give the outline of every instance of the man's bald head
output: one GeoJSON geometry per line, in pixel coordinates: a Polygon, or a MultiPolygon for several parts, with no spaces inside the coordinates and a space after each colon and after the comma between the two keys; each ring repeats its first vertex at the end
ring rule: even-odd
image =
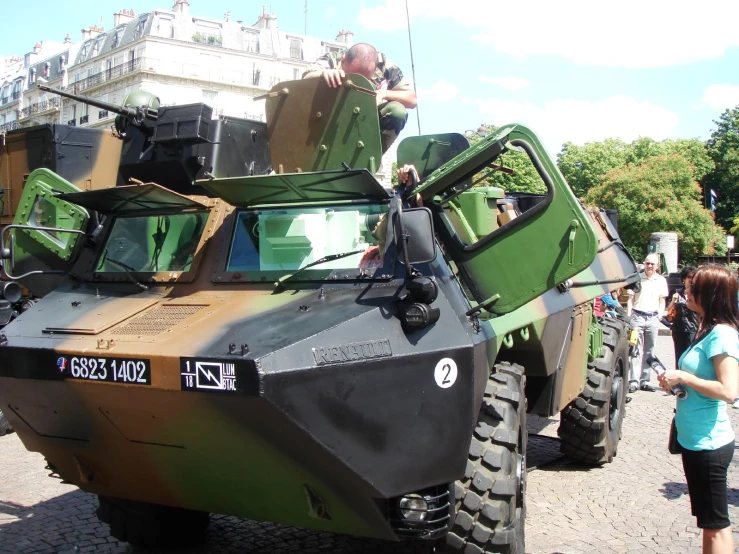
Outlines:
{"type": "Polygon", "coordinates": [[[345,73],[357,73],[369,79],[373,76],[376,68],[378,55],[376,49],[368,43],[357,43],[350,48],[343,54],[342,61],[342,68],[345,73]]]}

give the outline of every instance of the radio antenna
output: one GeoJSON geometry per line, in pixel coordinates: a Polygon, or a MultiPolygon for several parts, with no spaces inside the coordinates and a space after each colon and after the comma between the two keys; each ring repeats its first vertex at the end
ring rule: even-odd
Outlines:
{"type": "MultiPolygon", "coordinates": [[[[412,70],[414,91],[417,97],[417,92],[416,77],[414,60],[411,35],[410,20],[408,6],[408,0],[405,0],[406,13],[407,19],[408,36],[412,70]]],[[[420,114],[418,105],[416,105],[416,111],[418,127],[418,134],[421,135],[420,114]]]]}

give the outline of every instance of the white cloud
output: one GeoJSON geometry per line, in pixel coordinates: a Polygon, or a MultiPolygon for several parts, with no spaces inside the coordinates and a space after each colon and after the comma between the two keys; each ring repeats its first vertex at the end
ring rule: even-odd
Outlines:
{"type": "Polygon", "coordinates": [[[739,104],[739,86],[724,84],[714,84],[709,86],[705,89],[702,102],[712,108],[722,110],[733,108],[739,104]]]}
{"type": "MultiPolygon", "coordinates": [[[[450,26],[450,31],[471,34],[474,40],[491,46],[497,51],[514,56],[551,55],[571,60],[579,64],[633,68],[649,68],[683,64],[720,57],[729,46],[739,46],[739,35],[735,28],[739,15],[739,3],[735,0],[705,0],[698,6],[685,0],[622,0],[618,3],[587,0],[569,0],[562,2],[547,0],[529,0],[524,17],[519,4],[494,2],[487,0],[408,0],[411,22],[415,23],[424,18],[445,19],[450,26]],[[452,28],[452,23],[467,28],[462,30],[452,28]],[[525,28],[525,40],[520,34],[525,28]]],[[[405,0],[383,0],[376,8],[360,9],[359,21],[367,29],[389,31],[406,29],[405,0]]]]}
{"type": "Polygon", "coordinates": [[[447,102],[457,97],[459,90],[457,86],[452,83],[448,83],[443,79],[434,84],[430,89],[421,88],[417,91],[419,99],[419,101],[432,97],[436,102],[447,102]]]}
{"type": "Polygon", "coordinates": [[[333,18],[336,14],[336,8],[332,6],[329,6],[326,10],[326,17],[329,18],[333,18]]]}
{"type": "Polygon", "coordinates": [[[493,77],[482,75],[479,78],[480,82],[487,83],[499,86],[507,90],[514,91],[518,91],[529,87],[531,84],[528,80],[517,77],[493,77]]]}
{"type": "Polygon", "coordinates": [[[530,102],[511,101],[498,98],[464,98],[465,102],[476,104],[480,115],[479,119],[497,125],[520,123],[531,127],[536,134],[541,137],[551,155],[556,156],[565,140],[580,144],[591,141],[599,141],[609,137],[620,138],[628,142],[642,136],[648,136],[656,140],[675,137],[679,119],[676,114],[656,105],[640,101],[628,96],[614,96],[601,101],[594,102],[570,99],[555,100],[540,106],[530,102]]]}

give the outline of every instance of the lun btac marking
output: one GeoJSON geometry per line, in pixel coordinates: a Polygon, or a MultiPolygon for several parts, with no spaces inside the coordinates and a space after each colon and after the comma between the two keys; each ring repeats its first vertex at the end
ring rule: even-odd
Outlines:
{"type": "Polygon", "coordinates": [[[235,365],[232,363],[188,359],[182,361],[181,368],[181,390],[188,390],[220,392],[236,392],[236,384],[235,365]]]}

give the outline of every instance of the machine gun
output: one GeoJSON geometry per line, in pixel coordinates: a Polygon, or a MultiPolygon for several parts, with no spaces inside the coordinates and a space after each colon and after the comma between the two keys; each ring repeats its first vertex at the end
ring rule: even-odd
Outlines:
{"type": "Polygon", "coordinates": [[[143,91],[136,91],[128,94],[124,100],[124,105],[119,105],[104,101],[65,92],[39,83],[39,90],[49,92],[105,110],[118,114],[115,123],[116,130],[119,134],[124,135],[129,124],[150,132],[153,127],[144,125],[148,121],[156,121],[159,115],[159,98],[150,93],[143,91]]]}

